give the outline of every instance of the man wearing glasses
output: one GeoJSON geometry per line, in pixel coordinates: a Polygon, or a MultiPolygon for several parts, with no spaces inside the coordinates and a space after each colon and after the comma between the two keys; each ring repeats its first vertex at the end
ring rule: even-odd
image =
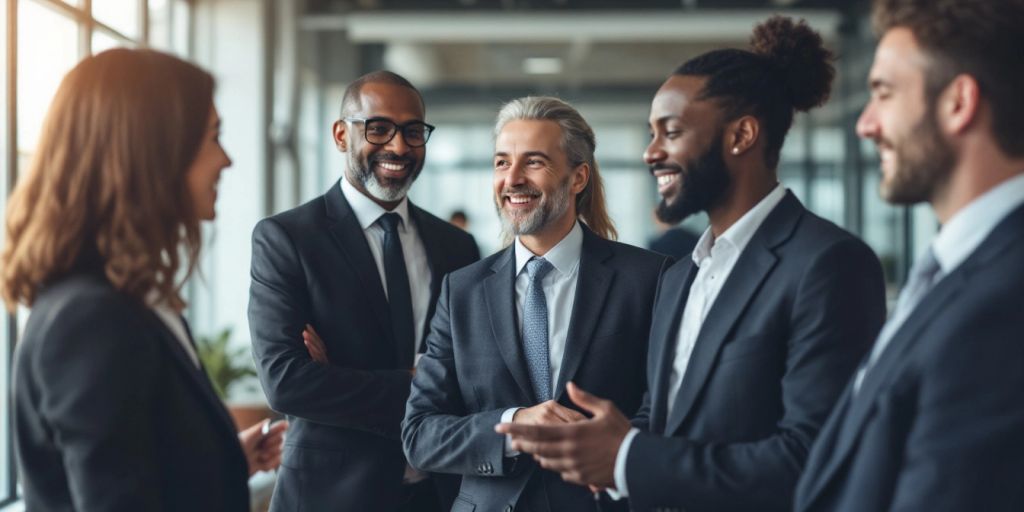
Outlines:
{"type": "Polygon", "coordinates": [[[355,80],[344,93],[340,119],[333,126],[333,138],[348,162],[342,179],[322,196],[296,208],[260,221],[254,230],[249,315],[253,349],[261,382],[272,409],[290,416],[291,426],[271,507],[273,511],[318,510],[431,511],[450,507],[451,495],[439,501],[432,480],[408,467],[398,435],[415,362],[445,274],[480,259],[471,236],[410,203],[405,196],[423,167],[426,144],[434,127],[424,122],[425,110],[421,95],[407,80],[391,72],[377,71],[355,80]]]}

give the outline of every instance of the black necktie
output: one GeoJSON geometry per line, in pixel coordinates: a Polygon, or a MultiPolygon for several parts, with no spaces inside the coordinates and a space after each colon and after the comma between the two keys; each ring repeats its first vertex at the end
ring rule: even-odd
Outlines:
{"type": "Polygon", "coordinates": [[[378,221],[385,231],[383,246],[383,257],[392,327],[396,343],[399,364],[404,368],[412,368],[414,363],[415,339],[410,286],[402,247],[397,228],[403,219],[396,213],[384,213],[378,221]]]}

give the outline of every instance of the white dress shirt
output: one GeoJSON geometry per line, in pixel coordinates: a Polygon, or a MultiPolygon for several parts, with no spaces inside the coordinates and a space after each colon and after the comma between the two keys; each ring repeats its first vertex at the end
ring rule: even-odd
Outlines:
{"type": "Polygon", "coordinates": [[[195,366],[199,369],[200,365],[198,355],[194,346],[193,346],[181,315],[165,303],[161,301],[150,305],[150,308],[172,333],[183,348],[195,366]]]}
{"type": "MultiPolygon", "coordinates": [[[[432,276],[423,242],[409,215],[407,198],[403,198],[399,204],[390,212],[357,190],[344,176],[340,181],[341,191],[348,202],[359,224],[362,228],[377,267],[385,296],[387,296],[387,278],[384,267],[383,245],[385,230],[377,221],[386,213],[398,213],[402,220],[398,230],[409,280],[414,326],[414,361],[418,363],[420,355],[419,351],[423,336],[423,328],[431,298],[431,282],[432,276]]],[[[403,482],[410,484],[422,481],[427,476],[406,464],[403,482]]]]}
{"type": "MultiPolygon", "coordinates": [[[[950,274],[971,255],[998,224],[1009,214],[1024,202],[1024,174],[1007,180],[978,197],[960,210],[942,226],[931,245],[931,249],[940,268],[933,280],[936,286],[943,277],[950,274]]],[[[904,311],[896,311],[883,327],[873,347],[868,364],[858,369],[854,382],[853,392],[858,393],[865,376],[887,347],[892,338],[913,311],[911,307],[904,311]]]]}
{"type": "Polygon", "coordinates": [[[427,259],[426,251],[418,231],[411,221],[409,215],[408,198],[403,198],[393,211],[389,212],[356,189],[345,177],[340,180],[342,192],[362,228],[377,267],[385,295],[387,295],[387,277],[385,273],[383,258],[383,241],[386,231],[377,221],[384,213],[398,213],[402,220],[398,230],[409,280],[414,326],[415,346],[415,359],[418,363],[419,350],[423,336],[423,328],[431,298],[431,283],[432,275],[427,259]]]}
{"type": "MultiPolygon", "coordinates": [[[[786,188],[779,183],[775,188],[716,239],[709,228],[701,236],[691,256],[698,271],[687,298],[677,336],[675,355],[668,385],[666,417],[670,417],[689,362],[704,322],[722,287],[727,280],[740,256],[757,230],[785,196],[786,188]]],[[[632,428],[621,444],[615,461],[614,478],[618,497],[628,497],[625,469],[629,448],[639,429],[632,428]]]]}
{"type": "MultiPolygon", "coordinates": [[[[524,271],[528,261],[536,256],[541,256],[554,267],[541,281],[544,292],[548,314],[548,325],[549,363],[551,383],[550,389],[554,392],[557,384],[569,329],[577,284],[579,264],[582,249],[583,235],[582,229],[577,222],[566,236],[544,255],[536,255],[526,248],[517,236],[514,246],[516,279],[515,283],[516,307],[518,323],[519,339],[522,339],[523,327],[523,311],[529,283],[528,273],[524,271]]],[[[511,422],[515,412],[523,407],[506,409],[501,418],[501,422],[511,422]]],[[[517,451],[511,450],[510,437],[506,437],[506,456],[518,455],[517,451]]]]}

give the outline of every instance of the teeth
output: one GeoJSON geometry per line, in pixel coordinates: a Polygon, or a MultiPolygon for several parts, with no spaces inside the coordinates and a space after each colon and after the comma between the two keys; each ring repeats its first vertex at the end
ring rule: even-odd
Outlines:
{"type": "Polygon", "coordinates": [[[401,164],[389,163],[383,162],[377,164],[382,168],[386,170],[393,171],[398,171],[402,170],[405,166],[401,164]]]}
{"type": "Polygon", "coordinates": [[[532,199],[530,196],[508,196],[509,200],[512,204],[524,204],[528,202],[532,199]]]}
{"type": "Polygon", "coordinates": [[[666,175],[662,175],[657,177],[657,184],[660,186],[667,185],[675,181],[678,175],[674,174],[668,174],[666,175]]]}

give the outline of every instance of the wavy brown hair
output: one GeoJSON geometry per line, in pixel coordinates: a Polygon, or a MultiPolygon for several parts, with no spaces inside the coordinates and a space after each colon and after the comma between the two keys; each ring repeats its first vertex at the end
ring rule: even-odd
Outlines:
{"type": "Polygon", "coordinates": [[[575,205],[577,215],[594,233],[603,238],[613,240],[617,238],[617,230],[607,212],[603,183],[594,154],[596,146],[596,140],[593,130],[578,111],[567,103],[557,98],[540,96],[528,96],[509,101],[500,109],[493,134],[498,135],[507,123],[517,120],[544,120],[556,122],[561,129],[562,136],[560,145],[573,168],[585,163],[590,167],[589,179],[583,191],[576,196],[575,205]]]}
{"type": "Polygon", "coordinates": [[[185,176],[201,145],[212,106],[214,80],[210,74],[176,57],[150,50],[115,49],[84,59],[65,76],[49,109],[32,162],[12,193],[6,213],[6,244],[0,256],[0,292],[9,310],[19,303],[31,306],[42,288],[60,277],[79,271],[101,271],[117,290],[141,301],[164,301],[179,311],[185,306],[180,289],[195,267],[201,243],[199,224],[185,176]]]}

